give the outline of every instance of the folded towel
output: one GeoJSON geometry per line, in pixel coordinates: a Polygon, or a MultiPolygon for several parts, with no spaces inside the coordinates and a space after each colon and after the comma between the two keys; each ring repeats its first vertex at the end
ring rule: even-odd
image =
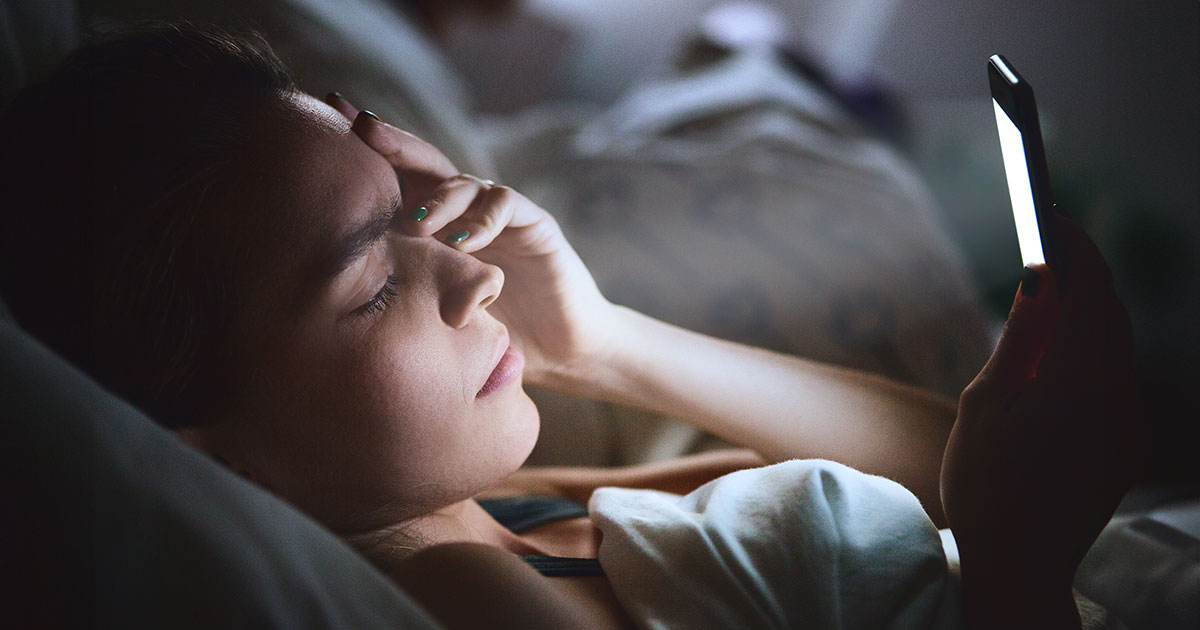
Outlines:
{"type": "Polygon", "coordinates": [[[741,471],[721,477],[682,497],[659,491],[599,488],[589,501],[589,512],[604,534],[598,557],[620,602],[643,628],[961,628],[957,583],[949,573],[940,535],[914,496],[898,484],[825,460],[795,460],[761,468],[741,471]]]}

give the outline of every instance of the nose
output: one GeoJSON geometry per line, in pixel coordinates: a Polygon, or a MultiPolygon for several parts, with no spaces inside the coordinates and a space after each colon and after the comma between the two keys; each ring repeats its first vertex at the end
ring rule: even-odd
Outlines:
{"type": "Polygon", "coordinates": [[[468,254],[460,254],[456,265],[448,271],[449,277],[444,286],[440,310],[443,321],[452,328],[459,329],[465,327],[476,314],[481,312],[499,296],[504,282],[504,274],[499,267],[485,263],[468,254]]]}

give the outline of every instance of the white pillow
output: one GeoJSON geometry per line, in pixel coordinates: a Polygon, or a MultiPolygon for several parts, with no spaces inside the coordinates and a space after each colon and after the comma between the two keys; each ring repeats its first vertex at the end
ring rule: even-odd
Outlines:
{"type": "Polygon", "coordinates": [[[0,320],[0,492],[4,505],[5,544],[0,550],[0,566],[8,574],[3,591],[5,619],[30,622],[36,627],[68,625],[121,628],[432,628],[438,625],[347,545],[288,505],[212,463],[31,339],[10,321],[0,320]]]}

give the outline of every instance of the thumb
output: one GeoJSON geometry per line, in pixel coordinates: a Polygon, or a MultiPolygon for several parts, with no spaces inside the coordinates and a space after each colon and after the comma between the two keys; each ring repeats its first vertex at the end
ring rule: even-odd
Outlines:
{"type": "Polygon", "coordinates": [[[1059,307],[1058,290],[1055,276],[1046,265],[1030,265],[1023,273],[1020,287],[996,348],[978,377],[993,386],[1011,391],[1027,382],[1035,376],[1041,359],[1054,336],[1059,307]]]}

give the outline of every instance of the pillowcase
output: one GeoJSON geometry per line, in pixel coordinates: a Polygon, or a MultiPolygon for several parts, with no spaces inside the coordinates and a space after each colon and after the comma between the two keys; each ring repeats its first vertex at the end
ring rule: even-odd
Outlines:
{"type": "Polygon", "coordinates": [[[8,575],[3,581],[4,616],[18,627],[220,628],[438,628],[422,610],[344,543],[290,506],[218,466],[100,387],[7,321],[0,321],[0,499],[6,507],[0,565],[8,575]]]}

